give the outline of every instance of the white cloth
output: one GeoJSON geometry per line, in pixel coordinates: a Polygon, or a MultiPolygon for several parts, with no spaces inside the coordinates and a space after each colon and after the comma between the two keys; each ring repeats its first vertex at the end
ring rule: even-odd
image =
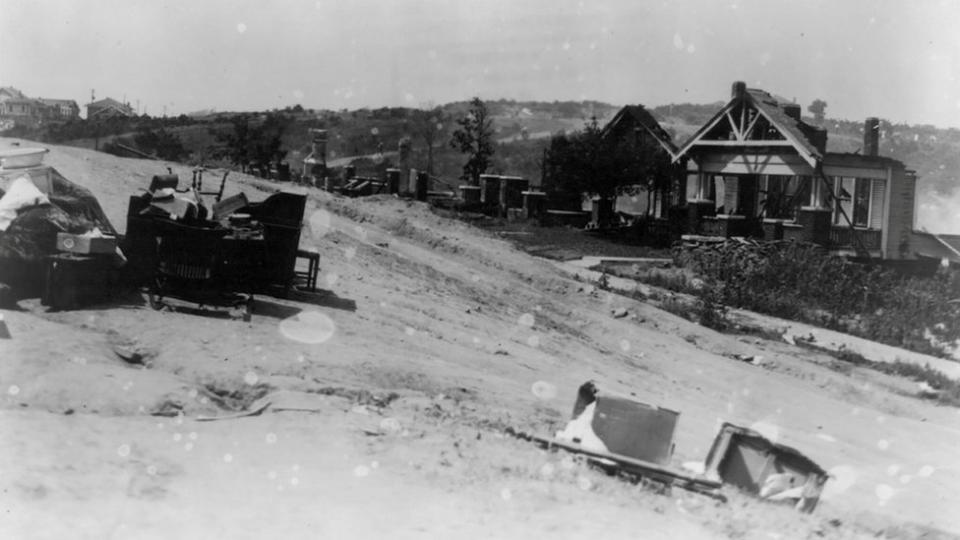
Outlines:
{"type": "Polygon", "coordinates": [[[597,402],[595,401],[586,406],[578,417],[568,422],[564,430],[557,432],[556,439],[580,444],[585,449],[605,453],[609,452],[608,448],[592,429],[592,422],[595,412],[597,402]]]}
{"type": "Polygon", "coordinates": [[[8,190],[4,196],[0,199],[0,232],[5,231],[13,220],[17,217],[19,210],[44,204],[49,204],[49,200],[47,196],[40,191],[32,182],[29,175],[27,173],[11,182],[8,190]]]}

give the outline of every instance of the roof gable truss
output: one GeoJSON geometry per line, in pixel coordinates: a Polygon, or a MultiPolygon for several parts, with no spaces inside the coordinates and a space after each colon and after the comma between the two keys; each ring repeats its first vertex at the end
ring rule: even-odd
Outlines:
{"type": "Polygon", "coordinates": [[[736,100],[723,109],[709,128],[705,130],[694,144],[701,144],[714,145],[719,142],[723,143],[732,141],[741,145],[750,146],[754,143],[762,141],[762,145],[771,146],[777,146],[787,141],[786,135],[779,129],[763,111],[748,99],[736,100]]]}
{"type": "Polygon", "coordinates": [[[686,154],[694,147],[793,147],[811,166],[815,166],[816,158],[788,131],[779,127],[776,121],[765,112],[762,107],[758,107],[749,93],[742,97],[733,99],[683,145],[675,155],[675,160],[686,154]]]}

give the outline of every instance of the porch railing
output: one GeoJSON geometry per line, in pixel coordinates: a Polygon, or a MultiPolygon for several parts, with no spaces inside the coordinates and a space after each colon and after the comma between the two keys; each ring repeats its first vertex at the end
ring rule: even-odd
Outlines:
{"type": "Polygon", "coordinates": [[[858,245],[852,234],[857,234],[863,247],[868,250],[880,250],[882,242],[882,231],[871,229],[856,229],[855,233],[848,227],[832,227],[830,233],[830,247],[837,248],[857,248],[858,245]]]}

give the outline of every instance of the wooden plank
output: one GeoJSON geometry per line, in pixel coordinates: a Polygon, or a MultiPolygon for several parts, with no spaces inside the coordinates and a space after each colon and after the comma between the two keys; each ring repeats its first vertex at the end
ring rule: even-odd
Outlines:
{"type": "Polygon", "coordinates": [[[803,176],[812,175],[813,171],[800,156],[781,154],[751,154],[727,152],[723,153],[714,153],[703,156],[700,164],[702,172],[716,174],[759,174],[793,176],[803,176]]]}
{"type": "Polygon", "coordinates": [[[244,417],[257,416],[263,413],[272,403],[268,400],[264,400],[259,403],[255,403],[249,410],[239,412],[220,416],[210,416],[200,415],[195,418],[196,421],[209,421],[230,420],[244,417]]]}
{"type": "Polygon", "coordinates": [[[760,117],[760,113],[757,113],[744,132],[744,139],[749,138],[752,133],[753,129],[757,122],[760,117]]]}
{"type": "Polygon", "coordinates": [[[746,129],[746,110],[747,108],[746,103],[746,99],[741,104],[741,110],[739,130],[740,130],[740,139],[742,140],[746,139],[747,134],[746,129]]]}
{"type": "Polygon", "coordinates": [[[840,166],[824,164],[822,168],[825,175],[829,176],[867,178],[874,179],[880,179],[885,180],[887,177],[887,171],[886,167],[882,168],[870,168],[847,166],[840,166]]]}
{"type": "Polygon", "coordinates": [[[955,256],[960,257],[960,251],[959,251],[947,242],[936,233],[928,233],[938,242],[942,245],[949,251],[955,255],[955,256]]]}
{"type": "Polygon", "coordinates": [[[723,140],[715,140],[703,139],[694,143],[694,146],[713,146],[736,147],[794,147],[794,144],[786,140],[739,140],[735,141],[723,140]]]}
{"type": "Polygon", "coordinates": [[[731,127],[732,132],[735,134],[737,141],[742,141],[743,137],[731,114],[729,110],[725,113],[731,127]]]}
{"type": "Polygon", "coordinates": [[[613,463],[622,470],[639,476],[651,478],[669,485],[673,485],[721,500],[726,502],[726,498],[719,492],[722,485],[719,481],[693,476],[683,472],[653,463],[618,454],[587,449],[578,444],[561,441],[554,439],[548,439],[516,431],[508,428],[507,433],[521,439],[532,441],[547,449],[559,448],[575,453],[581,454],[595,459],[613,463]]]}

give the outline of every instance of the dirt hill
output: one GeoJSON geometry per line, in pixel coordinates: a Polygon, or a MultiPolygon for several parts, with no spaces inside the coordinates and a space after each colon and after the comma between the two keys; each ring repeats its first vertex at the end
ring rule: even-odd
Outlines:
{"type": "MultiPolygon", "coordinates": [[[[943,530],[960,534],[960,517],[946,510],[960,502],[960,472],[955,461],[960,435],[959,411],[916,399],[913,383],[857,368],[836,371],[833,359],[774,340],[719,334],[646,305],[570,279],[554,265],[524,253],[494,235],[435,215],[423,204],[384,196],[349,200],[311,189],[302,244],[321,251],[321,293],[284,300],[259,296],[252,321],[180,311],[153,311],[139,295],[89,309],[51,313],[32,299],[2,313],[13,339],[0,340],[0,421],[7,435],[0,443],[0,538],[262,538],[423,537],[510,538],[605,536],[611,538],[803,538],[914,537],[943,530]],[[567,421],[578,386],[590,378],[603,388],[682,412],[673,464],[703,460],[721,421],[751,426],[804,452],[834,474],[817,512],[809,517],[729,491],[726,505],[677,489],[664,495],[607,476],[563,454],[547,453],[502,433],[509,426],[549,437],[567,421]],[[141,351],[146,365],[128,365],[113,352],[118,345],[141,351]],[[261,415],[209,422],[201,419],[266,406],[261,415]],[[732,359],[736,354],[764,356],[762,368],[732,359]],[[613,318],[615,308],[627,309],[629,317],[613,318]]],[[[164,163],[120,158],[77,148],[50,146],[47,163],[96,194],[113,223],[123,231],[127,198],[165,170],[164,163]]],[[[231,174],[226,194],[241,190],[257,201],[278,185],[231,174]]],[[[183,179],[190,179],[187,167],[169,164],[183,179]]]]}

